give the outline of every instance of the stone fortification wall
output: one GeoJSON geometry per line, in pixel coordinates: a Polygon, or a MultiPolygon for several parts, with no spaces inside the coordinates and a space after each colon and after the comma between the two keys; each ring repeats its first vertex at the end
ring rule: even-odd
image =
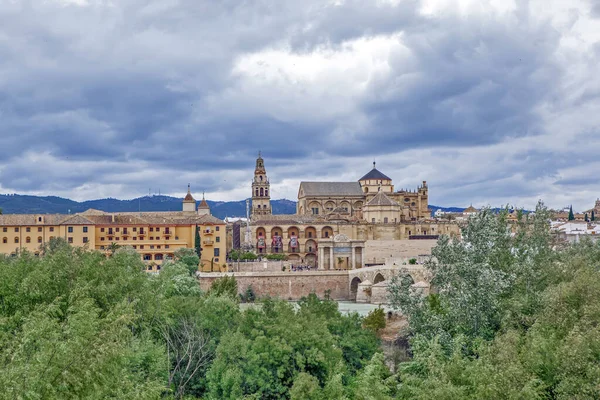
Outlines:
{"type": "MultiPolygon", "coordinates": [[[[313,292],[322,298],[326,290],[330,290],[331,298],[337,300],[349,300],[349,288],[348,273],[344,271],[327,271],[325,272],[247,272],[228,274],[235,276],[238,286],[238,292],[243,293],[250,284],[257,297],[275,297],[287,300],[297,300],[313,292]]],[[[218,273],[202,273],[198,275],[201,289],[207,292],[215,280],[225,275],[218,273]]]]}
{"type": "Polygon", "coordinates": [[[395,258],[400,259],[409,258],[418,258],[419,255],[431,254],[431,249],[436,245],[437,241],[435,240],[368,240],[365,244],[365,263],[368,264],[385,263],[386,259],[395,258]]]}

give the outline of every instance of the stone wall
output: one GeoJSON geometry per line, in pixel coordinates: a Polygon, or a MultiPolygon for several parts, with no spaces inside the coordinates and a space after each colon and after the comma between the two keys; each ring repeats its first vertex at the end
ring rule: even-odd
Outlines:
{"type": "MultiPolygon", "coordinates": [[[[327,271],[325,272],[251,272],[227,274],[234,275],[237,281],[239,294],[245,292],[246,288],[251,285],[257,297],[276,297],[287,300],[297,300],[313,292],[322,298],[326,290],[330,290],[331,298],[337,300],[349,300],[349,292],[348,273],[344,271],[327,271]]],[[[216,279],[225,275],[217,273],[200,273],[199,278],[200,287],[203,291],[207,291],[216,279]]]]}

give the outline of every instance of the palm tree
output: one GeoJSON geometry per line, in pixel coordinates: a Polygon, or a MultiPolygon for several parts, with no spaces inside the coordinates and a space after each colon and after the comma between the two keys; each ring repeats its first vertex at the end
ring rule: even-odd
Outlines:
{"type": "Polygon", "coordinates": [[[114,242],[113,242],[108,246],[108,250],[111,252],[111,256],[115,254],[116,250],[118,250],[121,246],[117,244],[114,242]]]}

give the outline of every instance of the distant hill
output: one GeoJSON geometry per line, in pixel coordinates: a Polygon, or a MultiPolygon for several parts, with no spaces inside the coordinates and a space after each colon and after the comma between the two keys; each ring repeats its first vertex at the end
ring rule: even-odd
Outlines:
{"type": "MultiPolygon", "coordinates": [[[[62,214],[82,212],[90,208],[96,209],[108,212],[165,211],[180,211],[182,207],[182,198],[160,195],[146,196],[130,200],[122,200],[110,198],[79,202],[55,196],[34,196],[14,194],[6,195],[0,195],[0,207],[5,214],[47,214],[58,213],[62,214]]],[[[207,201],[211,209],[211,213],[218,218],[223,219],[227,217],[243,217],[246,213],[246,200],[225,202],[207,201]]],[[[272,209],[274,214],[294,214],[296,210],[296,202],[290,199],[271,200],[272,209]]],[[[433,212],[439,209],[446,212],[462,212],[465,208],[457,207],[446,207],[434,205],[428,205],[433,212]]]]}
{"type": "MultiPolygon", "coordinates": [[[[120,200],[112,198],[93,200],[81,202],[54,196],[32,196],[15,194],[13,195],[0,195],[0,207],[5,214],[47,214],[58,213],[62,214],[82,212],[90,208],[96,209],[108,212],[165,211],[182,211],[182,198],[158,195],[152,196],[146,196],[130,200],[120,200]]],[[[207,201],[211,209],[211,213],[218,218],[222,219],[228,216],[246,216],[246,201],[241,201],[221,202],[207,201]]],[[[271,201],[274,214],[293,214],[296,210],[296,202],[284,199],[271,201]]]]}

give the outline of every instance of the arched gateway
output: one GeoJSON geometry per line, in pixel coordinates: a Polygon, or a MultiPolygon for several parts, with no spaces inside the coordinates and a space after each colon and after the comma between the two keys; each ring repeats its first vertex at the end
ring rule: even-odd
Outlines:
{"type": "Polygon", "coordinates": [[[319,270],[351,270],[357,268],[361,268],[364,264],[363,256],[364,254],[365,240],[350,240],[345,234],[338,234],[333,237],[323,238],[319,241],[319,255],[318,260],[319,266],[319,270]]]}

